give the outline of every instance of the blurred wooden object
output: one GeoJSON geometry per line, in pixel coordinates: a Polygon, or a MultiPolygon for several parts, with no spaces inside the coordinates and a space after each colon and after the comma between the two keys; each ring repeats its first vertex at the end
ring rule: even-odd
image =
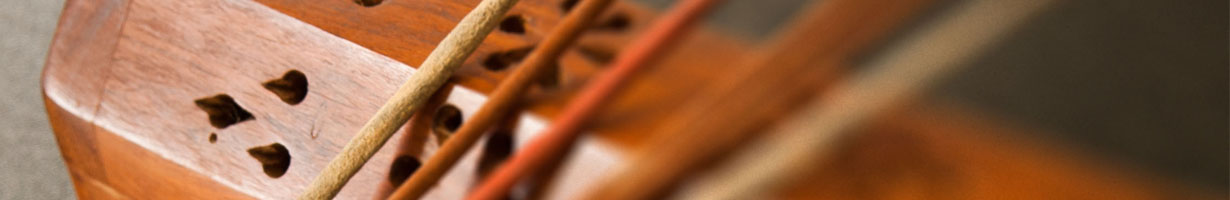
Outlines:
{"type": "MultiPolygon", "coordinates": [[[[81,199],[111,199],[121,198],[286,199],[298,196],[311,180],[414,69],[403,63],[422,63],[427,54],[477,0],[384,1],[368,7],[350,1],[240,0],[68,0],[42,76],[46,109],[81,199]],[[292,105],[261,85],[293,70],[306,75],[305,99],[292,105]],[[290,165],[282,174],[269,174],[265,164],[249,155],[247,149],[273,144],[284,145],[290,165]],[[215,117],[202,108],[214,108],[215,117]]],[[[1111,165],[1066,157],[1078,152],[1001,137],[999,133],[1029,133],[959,109],[938,109],[926,100],[865,126],[867,132],[838,150],[834,160],[805,176],[815,177],[782,190],[781,197],[882,197],[889,198],[934,197],[976,198],[1013,197],[1031,198],[1174,197],[1176,190],[1111,165]]],[[[583,139],[554,180],[563,184],[550,190],[547,198],[574,198],[585,193],[617,165],[639,155],[651,155],[653,131],[676,125],[673,118],[702,91],[739,66],[733,65],[768,47],[711,29],[702,29],[682,40],[679,48],[665,54],[599,111],[589,130],[596,134],[583,139]]],[[[551,122],[576,91],[655,16],[648,9],[618,1],[578,43],[564,53],[552,87],[535,87],[522,99],[524,111],[512,126],[514,148],[551,122]]],[[[451,91],[438,111],[450,107],[459,112],[434,112],[439,119],[460,118],[461,124],[480,107],[497,84],[506,77],[517,60],[501,58],[537,44],[566,11],[565,0],[524,0],[510,11],[508,26],[491,34],[450,80],[451,91]]],[[[376,185],[388,183],[395,151],[402,141],[427,141],[419,156],[429,157],[450,132],[448,120],[434,120],[426,140],[392,140],[366,164],[339,195],[339,199],[368,199],[378,195],[376,185]]],[[[454,199],[466,194],[478,175],[475,168],[485,148],[474,148],[426,199],[454,199]]],[[[843,30],[843,34],[829,38],[843,44],[818,50],[865,49],[839,52],[834,58],[847,59],[867,53],[866,47],[885,40],[882,34],[901,30],[897,25],[843,30]]],[[[873,9],[856,18],[831,21],[833,27],[855,26],[872,19],[894,18],[911,19],[915,16],[881,16],[873,9]]],[[[838,69],[811,69],[817,74],[798,78],[822,83],[841,76],[838,69]]],[[[759,122],[770,123],[796,106],[785,103],[759,122]]],[[[833,15],[861,14],[836,8],[833,15]]],[[[872,1],[877,5],[894,5],[887,1],[872,1]]],[[[757,131],[759,124],[740,130],[757,131]]]]}
{"type": "MultiPolygon", "coordinates": [[[[580,3],[551,31],[542,43],[542,47],[536,47],[530,50],[525,60],[490,95],[491,100],[484,104],[467,123],[460,125],[447,142],[443,142],[438,154],[431,157],[420,170],[415,171],[390,198],[395,199],[421,198],[428,190],[436,185],[444,174],[455,166],[458,160],[463,156],[500,121],[507,121],[508,115],[516,113],[522,96],[533,86],[537,84],[554,84],[554,82],[542,82],[543,77],[554,76],[558,70],[557,62],[564,50],[570,48],[580,35],[590,28],[596,19],[613,2],[610,0],[589,0],[580,3]]],[[[511,153],[511,144],[502,144],[498,146],[507,146],[507,150],[500,150],[504,155],[511,153]]],[[[503,158],[491,158],[492,166],[502,162],[503,158]]]]}
{"type": "MultiPolygon", "coordinates": [[[[446,35],[411,76],[402,83],[380,108],[375,115],[370,118],[340,152],[312,182],[304,193],[299,199],[315,199],[319,200],[332,199],[378,150],[417,112],[424,109],[424,105],[448,80],[457,69],[495,28],[503,24],[502,20],[505,14],[519,0],[483,0],[467,13],[446,35]]],[[[369,7],[370,3],[356,2],[369,7]]]]}
{"type": "Polygon", "coordinates": [[[667,189],[699,171],[704,166],[739,148],[746,141],[755,139],[760,130],[783,118],[816,96],[818,92],[831,86],[849,67],[850,59],[876,42],[887,36],[896,28],[933,3],[928,0],[896,1],[831,0],[818,2],[799,19],[790,24],[792,28],[775,38],[769,49],[742,63],[736,71],[726,71],[713,87],[705,88],[672,118],[668,126],[655,131],[646,155],[633,160],[629,167],[615,175],[614,179],[586,197],[592,199],[635,199],[660,198],[667,195],[667,189]],[[740,98],[745,97],[771,97],[769,98],[740,98]]]}
{"type": "Polygon", "coordinates": [[[811,170],[834,150],[853,128],[901,101],[929,89],[939,80],[962,67],[973,57],[1001,40],[1003,35],[1015,29],[1024,21],[1033,17],[1038,11],[1047,9],[1050,1],[1014,1],[972,0],[957,6],[956,10],[942,14],[926,27],[922,27],[884,53],[867,62],[861,71],[825,90],[823,95],[782,121],[764,136],[752,140],[757,141],[732,153],[719,168],[680,195],[685,199],[747,199],[759,197],[794,180],[797,175],[811,170]],[[768,166],[762,163],[776,163],[768,166]]]}
{"type": "MultiPolygon", "coordinates": [[[[414,69],[254,2],[242,1],[109,1],[77,0],[69,3],[53,52],[49,59],[44,85],[49,113],[76,179],[102,179],[93,181],[77,181],[83,197],[95,196],[83,188],[103,187],[98,194],[113,194],[134,197],[157,197],[161,194],[206,197],[216,193],[220,197],[287,198],[295,196],[337,151],[364,120],[373,113],[401,79],[414,69]],[[222,128],[213,127],[208,116],[193,101],[225,94],[254,117],[222,128]],[[303,71],[311,85],[303,102],[291,106],[260,85],[291,70],[303,71]],[[286,174],[275,179],[266,175],[259,162],[249,156],[244,150],[277,142],[289,148],[291,166],[286,174]],[[99,28],[96,34],[78,30],[100,25],[90,23],[103,19],[113,20],[114,26],[99,28]],[[80,162],[98,159],[123,159],[129,162],[80,162]],[[101,145],[91,138],[107,138],[107,148],[92,148],[101,145]],[[184,174],[175,176],[138,176],[133,174],[184,174]],[[100,12],[97,17],[78,13],[100,12]],[[108,6],[93,10],[98,3],[108,6]],[[185,181],[166,177],[182,177],[185,181]]],[[[509,39],[491,39],[467,62],[458,77],[462,86],[449,95],[449,103],[462,109],[462,116],[472,114],[486,98],[472,89],[493,84],[465,75],[467,70],[502,76],[507,71],[488,71],[482,62],[494,51],[502,50],[499,44],[510,44],[509,39]]],[[[556,100],[536,101],[538,113],[552,113],[551,102],[561,102],[569,89],[591,74],[600,62],[571,49],[563,60],[559,92],[531,94],[531,99],[551,98],[556,100]]],[[[353,189],[343,190],[342,197],[371,197],[376,185],[383,181],[392,157],[389,150],[400,144],[393,141],[355,177],[353,189]]],[[[540,32],[533,26],[546,23],[560,15],[554,6],[541,8],[542,18],[528,17],[526,36],[503,32],[497,34],[528,40],[540,32]]],[[[639,29],[632,24],[623,30],[597,30],[598,37],[587,41],[613,52],[624,39],[617,32],[639,29]]],[[[719,42],[723,36],[710,35],[687,43],[704,43],[715,49],[739,49],[737,43],[719,42]]],[[[613,16],[647,20],[650,16],[641,8],[620,5],[613,16]]],[[[419,38],[406,36],[398,41],[425,40],[448,30],[440,27],[420,27],[410,32],[424,35],[419,38]]],[[[521,127],[541,126],[542,120],[523,120],[521,127]]],[[[446,182],[455,185],[468,185],[465,176],[446,182]]],[[[462,168],[473,168],[473,155],[467,161],[462,168]]],[[[419,43],[421,49],[431,49],[435,44],[419,43]]],[[[667,62],[688,63],[688,59],[682,58],[667,62]]],[[[473,170],[455,170],[465,175],[473,170]]],[[[459,3],[452,1],[438,1],[442,4],[459,3]]]]}
{"type": "MultiPolygon", "coordinates": [[[[536,138],[528,143],[487,177],[468,195],[466,199],[500,199],[507,196],[518,183],[539,174],[551,174],[568,155],[600,108],[609,103],[616,93],[621,89],[641,71],[645,70],[653,60],[677,46],[681,37],[687,36],[722,0],[684,0],[673,5],[640,36],[612,62],[604,72],[585,85],[581,92],[565,106],[561,115],[536,138]]],[[[543,180],[545,187],[550,187],[552,180],[543,180]]],[[[544,179],[553,179],[548,175],[544,179]]]]}

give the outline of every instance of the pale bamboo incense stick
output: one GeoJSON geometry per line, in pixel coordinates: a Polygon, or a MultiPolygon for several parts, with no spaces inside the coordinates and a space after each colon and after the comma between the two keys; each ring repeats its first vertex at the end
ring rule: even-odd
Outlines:
{"type": "Polygon", "coordinates": [[[976,55],[1033,14],[1046,7],[1050,0],[1022,1],[978,0],[962,4],[955,10],[939,17],[934,23],[908,38],[901,44],[870,64],[867,71],[842,84],[820,99],[786,122],[773,133],[740,152],[708,177],[700,179],[692,187],[684,189],[681,195],[682,199],[749,199],[757,197],[794,180],[791,176],[810,170],[828,154],[849,129],[898,101],[918,93],[939,78],[961,66],[963,62],[976,55]]]}
{"type": "Polygon", "coordinates": [[[471,12],[466,15],[429,55],[423,63],[380,109],[372,119],[368,121],[358,133],[326,167],[307,188],[301,199],[328,199],[334,197],[344,185],[391,136],[401,126],[415,113],[434,92],[447,81],[452,74],[477,47],[496,25],[500,19],[518,0],[483,0],[471,12]]]}
{"type": "Polygon", "coordinates": [[[678,42],[680,37],[686,34],[719,0],[686,0],[679,2],[654,23],[615,60],[607,70],[586,85],[582,91],[565,108],[552,124],[524,148],[515,153],[507,162],[501,165],[472,192],[467,199],[496,199],[505,195],[518,180],[531,174],[564,155],[578,138],[584,125],[604,103],[640,69],[645,67],[650,60],[678,42]]]}
{"type": "Polygon", "coordinates": [[[611,4],[612,0],[585,0],[566,16],[558,27],[554,29],[545,39],[541,46],[532,51],[526,60],[514,71],[510,77],[498,86],[489,99],[469,121],[461,126],[426,163],[391,195],[389,199],[419,199],[436,184],[481,137],[492,126],[512,111],[518,99],[538,78],[547,74],[560,55],[564,52],[597,17],[607,7],[611,4]]]}

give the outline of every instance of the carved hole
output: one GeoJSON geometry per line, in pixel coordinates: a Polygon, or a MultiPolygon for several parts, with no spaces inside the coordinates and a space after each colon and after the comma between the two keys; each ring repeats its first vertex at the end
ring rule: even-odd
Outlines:
{"type": "Polygon", "coordinates": [[[486,69],[494,71],[500,71],[506,69],[511,66],[515,63],[522,61],[534,48],[534,46],[523,47],[509,50],[502,52],[498,52],[490,54],[483,62],[483,65],[486,69]]]}
{"type": "Polygon", "coordinates": [[[212,132],[211,132],[209,136],[208,135],[208,140],[212,145],[212,143],[216,143],[217,139],[217,134],[212,132]]]}
{"type": "Polygon", "coordinates": [[[476,169],[479,177],[486,177],[487,174],[510,156],[513,150],[514,142],[513,134],[507,129],[501,128],[489,136],[483,148],[483,153],[480,158],[478,167],[476,169]]]}
{"type": "Polygon", "coordinates": [[[222,129],[240,122],[253,119],[253,115],[241,107],[229,95],[221,94],[211,97],[194,100],[197,107],[203,110],[208,114],[211,125],[217,128],[222,129]]]}
{"type": "Polygon", "coordinates": [[[565,0],[560,4],[560,8],[566,13],[568,12],[573,8],[579,3],[579,0],[565,0]]]}
{"type": "Polygon", "coordinates": [[[452,105],[445,105],[437,110],[434,116],[433,130],[440,139],[439,140],[443,141],[461,126],[463,117],[459,109],[452,105]]]}
{"type": "Polygon", "coordinates": [[[279,143],[273,143],[273,144],[265,146],[254,147],[247,150],[250,155],[262,164],[262,167],[265,174],[272,178],[278,178],[285,174],[291,162],[291,157],[287,149],[279,143]]]}
{"type": "Polygon", "coordinates": [[[622,31],[627,29],[631,24],[631,19],[626,13],[620,12],[615,14],[611,17],[601,22],[594,27],[594,29],[602,30],[617,31],[622,31]]]}
{"type": "Polygon", "coordinates": [[[296,70],[292,70],[285,73],[281,78],[268,81],[262,84],[264,87],[275,94],[284,102],[293,105],[298,104],[304,100],[308,92],[308,82],[304,73],[296,70]]]}
{"type": "Polygon", "coordinates": [[[501,21],[499,26],[499,30],[510,33],[519,34],[524,34],[526,31],[525,20],[522,16],[518,15],[510,15],[505,18],[501,21]]]}
{"type": "Polygon", "coordinates": [[[390,169],[389,174],[388,180],[394,187],[398,187],[407,179],[418,170],[422,163],[416,158],[412,156],[406,155],[399,155],[393,162],[390,169]]]}
{"type": "Polygon", "coordinates": [[[372,7],[381,4],[383,0],[354,0],[354,2],[362,6],[367,7],[372,7]]]}

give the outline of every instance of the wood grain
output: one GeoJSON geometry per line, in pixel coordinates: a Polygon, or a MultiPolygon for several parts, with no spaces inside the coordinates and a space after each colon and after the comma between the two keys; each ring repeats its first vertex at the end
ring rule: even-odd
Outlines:
{"type": "Polygon", "coordinates": [[[450,78],[452,74],[494,28],[499,24],[499,19],[519,0],[484,0],[465,16],[434,49],[418,70],[403,83],[377,112],[358,132],[342,150],[341,154],[334,158],[309,186],[306,193],[298,199],[332,199],[349,180],[392,136],[431,96],[438,89],[450,78]]]}
{"type": "Polygon", "coordinates": [[[218,183],[203,175],[179,165],[151,152],[144,148],[103,129],[61,107],[45,97],[49,117],[53,123],[52,129],[57,133],[57,142],[61,148],[73,179],[75,191],[80,199],[148,199],[189,197],[195,199],[217,198],[226,199],[255,199],[218,183]]]}
{"type": "MultiPolygon", "coordinates": [[[[252,2],[240,1],[133,1],[127,22],[114,56],[113,77],[108,83],[98,124],[168,159],[213,178],[218,182],[257,198],[285,198],[299,194],[309,177],[314,176],[337,151],[349,135],[378,105],[395,87],[386,83],[410,75],[402,64],[371,53],[362,48],[318,31],[309,26],[252,2]],[[206,115],[192,104],[193,100],[226,93],[242,107],[255,115],[254,119],[220,129],[204,125],[206,115]],[[304,101],[297,105],[288,105],[259,85],[293,69],[305,73],[309,82],[335,82],[339,84],[312,84],[304,101]],[[291,164],[286,175],[273,179],[264,175],[259,163],[246,154],[245,149],[279,142],[290,150],[291,164]],[[325,96],[319,94],[361,91],[369,89],[371,95],[325,96]],[[364,72],[331,66],[366,66],[364,72]],[[218,144],[206,143],[206,136],[217,133],[218,144]],[[312,129],[319,132],[320,138],[310,138],[312,129]],[[149,120],[172,118],[185,119],[181,121],[149,120]]],[[[365,179],[374,184],[384,172],[365,172],[365,179]]],[[[363,197],[372,190],[356,190],[363,197]]]]}
{"type": "Polygon", "coordinates": [[[652,23],[643,36],[632,42],[627,50],[617,57],[607,70],[590,82],[584,88],[564,109],[558,119],[543,132],[541,137],[535,139],[506,162],[502,164],[473,191],[466,199],[498,199],[508,195],[509,191],[522,179],[537,173],[557,173],[555,172],[539,172],[544,169],[553,171],[559,167],[549,165],[558,165],[568,154],[575,145],[583,130],[591,121],[602,106],[606,105],[619,89],[626,87],[628,82],[647,66],[654,59],[676,46],[678,39],[687,35],[710,10],[723,1],[713,0],[686,0],[678,3],[663,14],[662,18],[652,23]]]}
{"type": "MultiPolygon", "coordinates": [[[[51,97],[58,102],[75,107],[93,108],[99,103],[103,84],[109,75],[110,60],[128,10],[129,0],[68,0],[65,4],[46,62],[47,67],[44,71],[42,83],[45,95],[51,97]]],[[[81,117],[92,121],[94,109],[81,110],[81,117]]]]}
{"type": "MultiPolygon", "coordinates": [[[[256,0],[263,4],[338,36],[404,63],[422,63],[429,51],[421,48],[434,46],[447,33],[447,29],[479,1],[472,0],[386,1],[377,6],[369,7],[358,6],[349,1],[324,1],[304,3],[300,0],[256,0]]],[[[678,105],[691,94],[690,89],[704,87],[714,71],[734,68],[727,64],[738,60],[755,45],[744,39],[730,36],[708,27],[698,27],[698,31],[681,41],[678,51],[670,52],[650,65],[679,66],[655,68],[633,82],[627,95],[616,97],[609,110],[610,115],[600,115],[598,120],[621,124],[597,127],[604,137],[625,138],[638,138],[643,131],[629,130],[614,130],[659,123],[655,114],[644,117],[628,117],[646,112],[663,112],[678,105]],[[675,82],[669,85],[655,84],[662,81],[675,82]],[[635,126],[621,126],[628,123],[635,126]]],[[[578,48],[598,49],[616,53],[644,30],[649,22],[657,18],[654,12],[644,6],[625,1],[617,1],[598,19],[601,24],[618,16],[625,16],[631,22],[625,29],[589,30],[577,41],[577,47],[567,49],[559,60],[559,85],[553,88],[535,88],[523,97],[527,109],[544,117],[553,118],[571,95],[606,64],[581,53],[578,48]]],[[[450,82],[489,95],[501,81],[507,79],[514,70],[487,70],[482,63],[488,56],[509,50],[537,45],[553,27],[559,26],[560,21],[566,12],[559,7],[564,0],[523,0],[509,11],[509,15],[518,15],[525,18],[526,33],[520,34],[497,31],[489,35],[468,61],[456,73],[450,82]]],[[[619,145],[636,145],[636,142],[614,142],[619,145]]]]}
{"type": "Polygon", "coordinates": [[[564,20],[563,24],[554,29],[541,46],[532,50],[524,64],[520,65],[508,80],[504,81],[492,94],[492,99],[477,112],[477,116],[467,123],[461,126],[451,139],[443,144],[439,154],[428,159],[424,167],[415,174],[390,197],[393,199],[419,199],[433,186],[439,181],[440,177],[453,168],[457,161],[493,126],[514,110],[521,96],[543,77],[550,76],[549,72],[557,70],[555,64],[559,57],[592,23],[599,14],[604,11],[611,2],[610,0],[588,0],[581,3],[564,20]]]}
{"type": "MultiPolygon", "coordinates": [[[[100,109],[101,117],[94,122],[110,134],[118,135],[174,163],[211,178],[216,182],[244,194],[262,198],[278,198],[297,193],[312,172],[304,169],[317,168],[340,147],[340,143],[357,124],[378,106],[377,101],[393,87],[390,80],[410,74],[412,69],[375,54],[257,5],[238,1],[209,2],[191,1],[168,3],[141,1],[133,4],[133,17],[125,21],[126,28],[113,58],[117,64],[106,71],[119,71],[120,76],[84,80],[99,80],[98,84],[46,84],[49,97],[60,87],[106,86],[93,91],[106,96],[100,109]],[[192,100],[225,92],[236,98],[240,106],[253,112],[257,118],[220,130],[209,127],[204,113],[191,105],[192,100]],[[270,100],[277,96],[259,87],[259,83],[272,79],[291,69],[305,71],[310,82],[327,84],[314,84],[304,102],[293,106],[270,100]],[[259,164],[242,153],[243,148],[280,142],[290,148],[293,158],[289,174],[272,180],[260,173],[259,164]],[[219,136],[218,144],[207,144],[205,138],[215,131],[219,136]],[[181,117],[186,120],[155,120],[181,117]]],[[[449,97],[468,117],[482,103],[483,97],[472,90],[460,89],[449,97]]],[[[378,180],[389,160],[375,162],[374,170],[359,172],[365,180],[378,180]]],[[[461,170],[445,182],[450,185],[467,185],[467,170],[461,170]]],[[[459,195],[465,187],[451,187],[439,195],[459,195]]],[[[367,191],[343,192],[344,198],[367,196],[367,191]]],[[[536,132],[533,125],[521,125],[518,132],[536,132]]],[[[72,110],[91,110],[99,105],[71,106],[72,110]]],[[[473,167],[470,155],[459,165],[464,169],[473,167]]],[[[49,76],[47,80],[81,75],[73,74],[49,76]]],[[[541,119],[527,119],[524,123],[542,123],[541,119]]],[[[122,191],[142,197],[142,191],[122,191]]],[[[49,71],[59,70],[58,65],[48,65],[49,71]]],[[[102,164],[83,164],[80,166],[98,166],[102,164]]],[[[378,181],[362,181],[372,185],[378,181]]],[[[89,66],[80,64],[65,67],[89,66]]],[[[73,139],[89,138],[68,136],[73,139]]]]}
{"type": "MultiPolygon", "coordinates": [[[[177,196],[183,198],[293,198],[371,114],[403,78],[415,71],[404,63],[421,63],[449,29],[477,0],[386,1],[374,7],[360,7],[349,1],[257,0],[265,6],[248,1],[69,0],[44,71],[43,84],[49,116],[81,199],[143,198],[177,196]],[[229,94],[255,118],[220,130],[210,126],[206,114],[191,104],[192,100],[222,93],[229,94]],[[259,85],[291,69],[303,70],[311,84],[304,102],[290,106],[259,85]],[[293,157],[288,173],[276,180],[263,174],[260,163],[245,154],[244,149],[276,142],[286,145],[293,157]],[[217,144],[206,141],[210,132],[218,134],[217,144]],[[150,185],[176,186],[156,189],[150,185]]],[[[1022,133],[1017,127],[987,122],[988,116],[950,117],[966,111],[931,110],[928,102],[906,106],[908,111],[879,119],[848,146],[839,150],[833,165],[819,166],[808,178],[779,194],[783,198],[847,197],[852,198],[937,196],[942,197],[1000,197],[1004,196],[1089,197],[1171,194],[1152,180],[1133,177],[1135,171],[1117,170],[1086,158],[1058,159],[1075,151],[1002,138],[987,133],[1022,133]]],[[[591,129],[593,137],[585,137],[562,168],[556,185],[546,199],[576,197],[634,153],[652,153],[653,135],[707,88],[721,87],[722,75],[740,67],[732,64],[773,46],[745,41],[703,27],[639,76],[598,113],[591,129]]],[[[488,70],[481,64],[488,55],[536,44],[564,13],[556,0],[525,0],[509,12],[526,18],[524,35],[499,31],[490,35],[449,81],[455,88],[444,103],[459,108],[463,116],[471,117],[489,94],[512,70],[488,70]]],[[[521,147],[550,120],[603,63],[572,48],[561,57],[558,87],[533,87],[522,101],[527,109],[515,127],[515,146],[521,147]]],[[[618,2],[600,20],[625,13],[632,23],[626,30],[590,30],[579,41],[580,46],[617,53],[655,17],[650,10],[625,2],[618,2]]],[[[468,192],[475,179],[478,148],[472,149],[425,199],[456,199],[468,192]]],[[[386,146],[358,175],[338,199],[370,199],[376,183],[384,182],[394,153],[386,146]]],[[[874,26],[814,38],[829,41],[834,49],[879,41],[874,26]]],[[[832,15],[866,16],[834,21],[834,26],[860,27],[885,18],[874,13],[898,13],[890,3],[873,10],[832,10],[832,15]]],[[[787,86],[840,76],[831,71],[823,71],[788,82],[787,86]]],[[[428,141],[420,155],[429,158],[439,145],[428,141]]]]}
{"type": "MultiPolygon", "coordinates": [[[[349,1],[324,1],[305,3],[301,0],[256,0],[261,3],[343,38],[404,63],[422,63],[430,51],[421,47],[432,47],[439,43],[451,27],[481,1],[475,0],[385,1],[376,6],[364,7],[349,1]]],[[[524,18],[525,33],[515,33],[499,30],[487,36],[486,42],[475,51],[473,58],[469,59],[456,73],[453,82],[484,93],[491,93],[498,83],[511,74],[511,70],[485,70],[482,62],[489,56],[509,50],[537,45],[553,27],[557,26],[565,12],[559,6],[560,0],[522,0],[508,12],[508,16],[520,16],[524,18]]],[[[582,41],[593,47],[616,51],[621,48],[620,41],[625,41],[640,28],[638,23],[633,23],[629,28],[619,31],[590,31],[582,41]]],[[[573,73],[577,76],[585,76],[601,65],[570,49],[560,61],[563,71],[573,73]]],[[[612,6],[617,10],[607,13],[604,19],[617,14],[626,15],[637,22],[648,20],[652,17],[648,9],[626,4],[612,6]]],[[[578,81],[583,79],[566,78],[565,82],[578,81]]]]}
{"type": "Polygon", "coordinates": [[[441,111],[453,87],[443,87],[424,105],[424,109],[421,109],[413,115],[403,128],[401,140],[402,145],[398,146],[396,155],[393,159],[394,164],[390,166],[389,178],[381,184],[376,195],[371,199],[380,200],[387,199],[399,185],[403,184],[422,167],[423,161],[427,156],[426,151],[430,144],[439,144],[428,141],[438,141],[443,140],[441,136],[449,133],[438,131],[436,121],[449,116],[437,116],[436,113],[441,111]],[[416,166],[406,166],[414,169],[398,169],[398,159],[414,159],[410,162],[419,164],[416,166]],[[402,170],[401,173],[394,170],[402,170]]]}
{"type": "Polygon", "coordinates": [[[101,99],[102,86],[109,76],[110,59],[126,13],[129,0],[70,0],[65,3],[44,69],[41,82],[46,109],[62,155],[68,168],[79,198],[99,198],[118,195],[100,179],[105,179],[106,170],[101,165],[100,159],[97,155],[99,150],[93,132],[95,128],[90,122],[94,121],[96,109],[101,99]],[[74,109],[72,113],[63,108],[74,109]]]}
{"type": "MultiPolygon", "coordinates": [[[[352,131],[379,106],[376,102],[386,97],[398,78],[412,73],[413,69],[264,7],[246,1],[189,1],[169,2],[137,1],[132,4],[131,19],[115,19],[113,42],[101,45],[99,40],[76,40],[55,43],[73,51],[92,44],[110,48],[84,52],[101,53],[100,60],[56,65],[82,57],[53,52],[47,69],[45,89],[50,104],[63,107],[75,116],[92,116],[78,112],[99,110],[100,116],[86,123],[148,151],[160,159],[144,159],[149,166],[164,163],[184,167],[188,173],[200,174],[228,191],[257,198],[288,198],[301,191],[307,181],[339,148],[352,131]],[[204,112],[192,105],[193,100],[222,93],[232,95],[239,105],[254,114],[256,118],[219,130],[211,127],[204,112]],[[259,85],[292,69],[303,71],[312,85],[304,101],[296,105],[287,105],[259,85]],[[264,176],[258,162],[245,154],[244,149],[276,142],[286,145],[293,158],[288,174],[276,179],[264,176]],[[85,94],[101,94],[94,104],[64,103],[90,99],[85,94]],[[84,76],[89,70],[68,70],[82,67],[101,67],[93,76],[84,76]],[[217,133],[218,143],[210,144],[206,138],[212,133],[217,133]],[[119,76],[104,76],[115,70],[119,76]],[[120,38],[120,24],[126,27],[120,38]]],[[[561,63],[567,66],[561,75],[562,82],[557,90],[531,90],[536,103],[538,113],[551,113],[550,103],[564,101],[570,89],[590,72],[582,68],[592,62],[570,50],[561,63]]],[[[476,156],[471,152],[441,183],[446,186],[428,194],[429,198],[454,198],[463,195],[471,181],[476,156]]],[[[618,161],[620,156],[602,144],[583,149],[581,154],[593,157],[573,160],[586,164],[568,168],[602,169],[618,161]]],[[[460,108],[464,116],[471,116],[486,98],[469,88],[458,88],[449,97],[448,103],[460,108]]],[[[360,189],[380,182],[392,157],[382,152],[356,179],[360,189]]],[[[63,149],[97,148],[68,140],[91,140],[94,136],[75,133],[95,128],[57,129],[63,149]]],[[[543,117],[522,113],[516,141],[525,141],[542,126],[543,117]]],[[[700,38],[685,40],[687,44],[704,44],[697,48],[734,49],[711,33],[700,38]]],[[[74,169],[93,170],[104,169],[137,170],[126,164],[110,167],[101,162],[76,162],[69,160],[74,169]]],[[[624,36],[607,32],[596,32],[589,39],[605,45],[618,43],[624,36]]],[[[343,190],[339,198],[369,198],[373,189],[343,190]]],[[[104,179],[78,179],[79,189],[110,184],[104,179]]],[[[114,189],[115,193],[133,197],[147,196],[156,191],[114,189]]],[[[649,14],[634,8],[633,20],[644,20],[649,14]]],[[[65,153],[66,157],[94,158],[93,154],[77,154],[65,153]]],[[[124,178],[129,182],[159,177],[133,176],[124,178]]],[[[572,173],[567,180],[586,180],[587,176],[572,173]]],[[[59,34],[56,41],[68,41],[69,32],[59,34]]],[[[199,188],[178,188],[183,189],[217,190],[203,185],[199,188]]],[[[424,155],[431,155],[434,145],[428,145],[424,155]]],[[[688,59],[680,58],[668,62],[688,63],[688,59]]],[[[634,23],[628,32],[634,32],[638,26],[634,23]]],[[[539,31],[531,26],[529,34],[539,31]]],[[[94,26],[98,23],[81,23],[94,26]]]]}

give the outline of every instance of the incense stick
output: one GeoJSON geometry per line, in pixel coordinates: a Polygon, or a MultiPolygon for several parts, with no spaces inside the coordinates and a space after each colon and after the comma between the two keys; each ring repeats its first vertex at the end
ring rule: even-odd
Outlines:
{"type": "Polygon", "coordinates": [[[937,79],[961,66],[961,62],[977,54],[1032,14],[1045,7],[1049,0],[1035,1],[1015,1],[979,0],[964,4],[957,10],[940,17],[936,23],[913,35],[881,58],[870,63],[868,71],[837,87],[828,95],[811,104],[802,112],[788,121],[768,137],[752,145],[729,160],[709,177],[698,180],[698,184],[684,190],[681,199],[749,199],[794,180],[791,176],[811,169],[834,148],[836,141],[844,137],[852,127],[898,101],[924,89],[937,79]]]}
{"type": "Polygon", "coordinates": [[[547,163],[551,163],[553,159],[559,159],[575,141],[579,134],[580,130],[597,109],[609,99],[619,87],[623,86],[635,72],[644,67],[646,63],[677,42],[679,37],[683,35],[719,1],[715,0],[688,0],[681,2],[663,15],[661,19],[650,26],[642,37],[633,42],[614,62],[608,69],[596,79],[586,85],[579,95],[571,102],[548,128],[483,181],[470,195],[467,199],[496,199],[505,195],[518,180],[530,174],[547,163]]]}
{"type": "Polygon", "coordinates": [[[538,78],[545,75],[568,46],[574,42],[580,35],[612,1],[610,0],[586,0],[564,18],[562,23],[548,35],[542,45],[531,52],[526,61],[521,64],[506,81],[502,82],[493,93],[487,103],[466,123],[461,126],[425,164],[405,183],[397,189],[389,199],[418,199],[440,180],[477,141],[489,128],[511,112],[518,99],[538,78]]]}
{"type": "Polygon", "coordinates": [[[358,133],[326,167],[307,188],[301,199],[328,199],[334,197],[344,185],[390,137],[393,133],[409,119],[439,87],[445,83],[456,69],[477,47],[496,25],[500,19],[518,0],[483,0],[471,12],[466,15],[429,55],[418,69],[394,94],[380,109],[372,119],[368,121],[358,133]]]}

